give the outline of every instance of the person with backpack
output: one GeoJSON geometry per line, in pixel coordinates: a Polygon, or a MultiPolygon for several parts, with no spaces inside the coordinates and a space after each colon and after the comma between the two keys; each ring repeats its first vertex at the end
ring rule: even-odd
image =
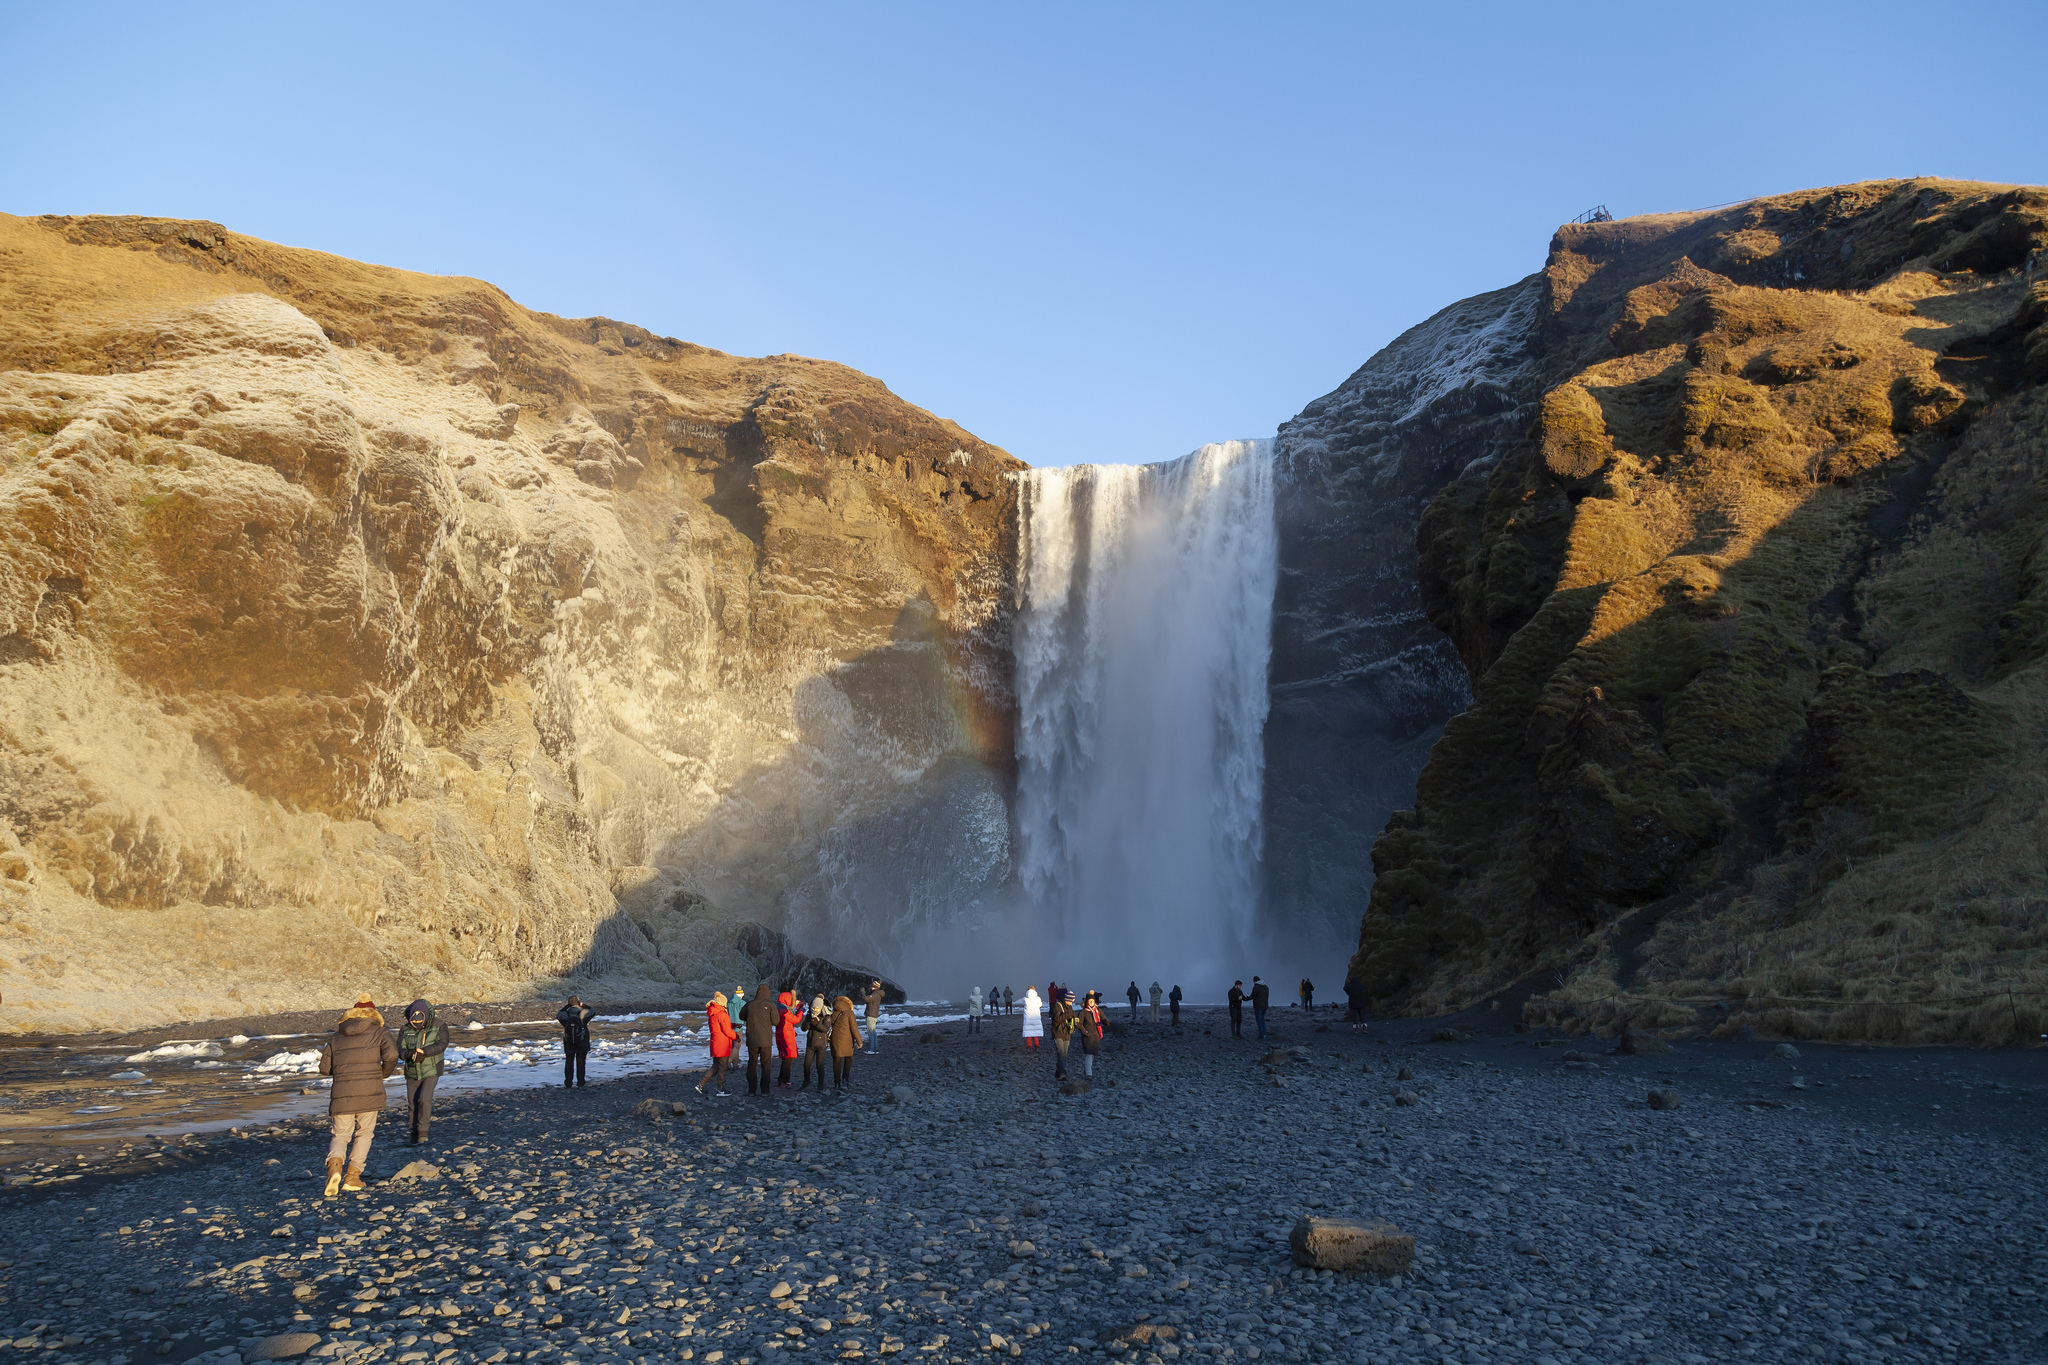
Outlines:
{"type": "Polygon", "coordinates": [[[318,1074],[334,1078],[329,1103],[332,1134],[327,1161],[325,1195],[330,1198],[339,1190],[360,1191],[377,1119],[385,1104],[384,1081],[400,1067],[399,1053],[379,1011],[366,993],[341,1017],[333,1034],[319,1055],[318,1074]]]}
{"type": "Polygon", "coordinates": [[[728,1014],[727,997],[723,992],[715,992],[706,1009],[711,1066],[695,1089],[698,1096],[706,1095],[706,1086],[715,1086],[710,1097],[726,1097],[725,1080],[733,1049],[739,1037],[728,1014]]]}
{"type": "Polygon", "coordinates": [[[1076,1018],[1071,1002],[1071,991],[1054,987],[1051,1015],[1051,1030],[1056,1053],[1055,1080],[1063,1079],[1067,1075],[1066,1065],[1076,1018]]]}
{"type": "Polygon", "coordinates": [[[556,1017],[564,1032],[565,1088],[586,1084],[585,1071],[587,1057],[591,1047],[590,1023],[595,1011],[584,1005],[580,998],[572,995],[556,1017]]]}
{"type": "Polygon", "coordinates": [[[409,1145],[418,1146],[428,1144],[435,1088],[442,1070],[448,1039],[447,1030],[438,1024],[432,1003],[421,997],[407,1007],[406,1022],[399,1035],[397,1047],[402,1060],[407,1092],[410,1123],[409,1145]]]}
{"type": "Polygon", "coordinates": [[[1227,1005],[1231,1028],[1231,1037],[1242,1040],[1243,1005],[1246,998],[1241,979],[1235,981],[1228,994],[1227,1005]]]}
{"type": "Polygon", "coordinates": [[[1141,998],[1141,993],[1134,980],[1129,985],[1127,993],[1131,1014],[1131,1022],[1134,1026],[1138,1021],[1138,1014],[1141,998]]]}
{"type": "Polygon", "coordinates": [[[967,1002],[967,1034],[979,1033],[983,1014],[983,996],[980,988],[976,986],[970,989],[967,1002]]]}
{"type": "Polygon", "coordinates": [[[1179,1013],[1183,995],[1181,987],[1176,983],[1172,988],[1168,998],[1171,1012],[1171,1022],[1176,1028],[1179,1024],[1179,1013]]]}
{"type": "Polygon", "coordinates": [[[1299,994],[1302,1007],[1308,1011],[1313,1012],[1314,982],[1305,976],[1301,980],[1299,986],[1299,994]]]}

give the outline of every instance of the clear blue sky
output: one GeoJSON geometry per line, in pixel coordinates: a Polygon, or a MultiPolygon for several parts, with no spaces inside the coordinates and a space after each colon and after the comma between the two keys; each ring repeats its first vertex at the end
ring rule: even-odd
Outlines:
{"type": "Polygon", "coordinates": [[[1597,202],[1621,214],[1693,207],[1822,184],[1913,174],[2048,182],[2048,3],[1607,5],[1020,4],[490,5],[81,5],[0,6],[1,208],[14,213],[133,213],[211,218],[247,234],[410,269],[486,277],[527,305],[571,316],[605,314],[736,353],[797,352],[846,362],[1035,464],[1164,459],[1209,440],[1267,434],[1399,332],[1455,298],[1508,283],[1539,266],[1553,226],[1597,202]]]}

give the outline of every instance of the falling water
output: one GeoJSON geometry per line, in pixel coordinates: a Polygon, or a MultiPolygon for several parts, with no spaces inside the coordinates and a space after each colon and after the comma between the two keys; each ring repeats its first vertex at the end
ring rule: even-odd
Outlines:
{"type": "Polygon", "coordinates": [[[1167,464],[1036,469],[1023,475],[1020,604],[1015,649],[1019,704],[1017,821],[1020,881],[1041,915],[1048,916],[1063,957],[1086,973],[1178,981],[1201,999],[1218,999],[1245,959],[1256,911],[1270,623],[1277,568],[1270,441],[1213,444],[1167,464]]]}

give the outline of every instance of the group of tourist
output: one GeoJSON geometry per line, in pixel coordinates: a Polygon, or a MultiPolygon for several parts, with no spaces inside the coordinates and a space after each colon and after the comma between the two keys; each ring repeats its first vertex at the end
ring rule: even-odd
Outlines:
{"type": "MultiPolygon", "coordinates": [[[[750,999],[741,987],[715,993],[705,1007],[710,1065],[695,1092],[715,1098],[727,1098],[726,1080],[736,1052],[744,1046],[747,1095],[767,1097],[773,1088],[790,1088],[792,1066],[801,1052],[804,1073],[796,1089],[825,1088],[829,1070],[835,1094],[850,1085],[852,1057],[863,1049],[877,1052],[885,988],[873,979],[858,1000],[841,993],[829,1003],[820,991],[804,1004],[795,992],[760,983],[750,999]],[[779,1073],[771,1080],[771,1059],[779,1062],[779,1073]]],[[[333,1079],[326,1194],[359,1189],[379,1116],[385,1105],[384,1082],[402,1067],[406,1080],[410,1144],[428,1143],[434,1096],[449,1038],[429,1000],[411,1002],[395,1041],[375,1003],[365,994],[344,1014],[319,1059],[319,1074],[333,1079]]],[[[1065,1078],[1072,1039],[1081,1039],[1083,1075],[1091,1076],[1108,1027],[1100,990],[1080,995],[1052,981],[1044,995],[1031,986],[1019,1001],[1008,987],[972,988],[967,999],[967,1032],[979,1033],[986,1014],[1021,1012],[1025,1049],[1036,1052],[1049,1033],[1056,1053],[1055,1078],[1065,1078]]],[[[572,995],[555,1017],[563,1030],[565,1088],[585,1084],[594,1010],[572,995]]],[[[1258,1039],[1266,1038],[1271,988],[1256,974],[1248,991],[1238,979],[1226,997],[1232,1037],[1243,1038],[1243,1007],[1252,1007],[1258,1039]]],[[[1166,992],[1156,980],[1145,993],[1133,979],[1126,990],[1133,1025],[1148,994],[1151,1020],[1157,1024],[1164,1000],[1177,1027],[1184,995],[1178,983],[1166,992]]],[[[1352,1031],[1364,1029],[1367,1004],[1360,983],[1345,981],[1352,1031]]],[[[1297,989],[1303,1009],[1314,1010],[1314,983],[1304,976],[1297,989]]]]}
{"type": "Polygon", "coordinates": [[[865,1031],[853,997],[841,993],[828,1005],[823,992],[816,993],[806,1006],[792,990],[772,994],[769,983],[759,984],[750,1002],[737,986],[731,996],[717,991],[706,1007],[711,1065],[695,1092],[715,1098],[727,1097],[726,1076],[736,1049],[743,1044],[746,1052],[747,1095],[767,1098],[773,1088],[789,1088],[792,1067],[802,1037],[803,1076],[797,1090],[809,1089],[814,1075],[822,1095],[829,1066],[835,1093],[850,1085],[852,1057],[864,1047],[871,1052],[878,1051],[880,1013],[886,995],[880,980],[871,980],[859,1003],[865,1007],[865,1031]],[[780,1064],[778,1078],[770,1082],[771,1054],[780,1064]],[[736,1014],[743,1029],[734,1024],[736,1014]]]}

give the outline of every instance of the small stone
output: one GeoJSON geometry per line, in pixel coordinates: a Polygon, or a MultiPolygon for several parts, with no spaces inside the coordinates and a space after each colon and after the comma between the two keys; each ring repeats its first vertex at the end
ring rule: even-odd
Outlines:
{"type": "Polygon", "coordinates": [[[1402,1081],[1406,1081],[1415,1079],[1412,1069],[1406,1066],[1402,1066],[1397,1073],[1396,1079],[1402,1081]]]}
{"type": "Polygon", "coordinates": [[[1429,1034],[1429,1041],[1437,1043],[1456,1043],[1468,1041],[1473,1037],[1468,1031],[1447,1027],[1434,1030],[1429,1034]]]}
{"type": "Polygon", "coordinates": [[[1281,1049],[1274,1049],[1261,1057],[1258,1064],[1266,1066],[1286,1065],[1291,1059],[1289,1052],[1281,1049]]]}
{"type": "Polygon", "coordinates": [[[887,1104],[906,1105],[913,1103],[917,1097],[915,1091],[911,1087],[899,1085],[891,1088],[884,1099],[887,1104]]]}
{"type": "Polygon", "coordinates": [[[672,1104],[649,1098],[640,1101],[631,1107],[629,1112],[634,1116],[643,1118],[658,1123],[676,1111],[672,1104]]]}
{"type": "Polygon", "coordinates": [[[409,1163],[392,1176],[387,1183],[411,1180],[436,1180],[440,1178],[439,1168],[425,1161],[414,1161],[409,1163]]]}
{"type": "Polygon", "coordinates": [[[1801,1055],[1798,1049],[1790,1043],[1780,1043],[1773,1050],[1773,1055],[1777,1058],[1790,1061],[1799,1059],[1801,1055]]]}
{"type": "Polygon", "coordinates": [[[1414,1258],[1414,1238],[1385,1223],[1369,1225],[1353,1222],[1304,1216],[1296,1222],[1288,1241],[1297,1265],[1336,1271],[1364,1271],[1381,1274],[1399,1274],[1408,1270],[1414,1258]]]}
{"type": "Polygon", "coordinates": [[[1059,1084],[1059,1092],[1064,1095],[1081,1095],[1089,1092],[1092,1087],[1090,1081],[1081,1077],[1068,1077],[1061,1080],[1059,1084]]]}
{"type": "Polygon", "coordinates": [[[1795,1075],[1790,1080],[1788,1084],[1791,1089],[1802,1091],[1806,1090],[1808,1087],[1807,1081],[1803,1076],[1795,1075]]]}
{"type": "Polygon", "coordinates": [[[1399,1107],[1408,1107],[1415,1106],[1419,1101],[1419,1097],[1415,1092],[1403,1089],[1396,1089],[1393,1094],[1393,1103],[1399,1107]]]}
{"type": "Polygon", "coordinates": [[[270,1336],[242,1350],[244,1360],[264,1361],[288,1359],[302,1355],[319,1344],[321,1339],[317,1333],[296,1332],[270,1336]]]}
{"type": "Polygon", "coordinates": [[[1676,1088],[1666,1088],[1650,1091],[1646,1100],[1651,1109],[1662,1111],[1678,1110],[1681,1104],[1679,1093],[1676,1088]]]}
{"type": "Polygon", "coordinates": [[[1030,1259],[1036,1257],[1038,1251],[1030,1240],[1021,1240],[1010,1243],[1009,1254],[1016,1259],[1030,1259]]]}
{"type": "Polygon", "coordinates": [[[788,1297],[793,1291],[791,1285],[786,1281],[779,1281],[769,1292],[769,1297],[773,1300],[779,1300],[788,1297]]]}

